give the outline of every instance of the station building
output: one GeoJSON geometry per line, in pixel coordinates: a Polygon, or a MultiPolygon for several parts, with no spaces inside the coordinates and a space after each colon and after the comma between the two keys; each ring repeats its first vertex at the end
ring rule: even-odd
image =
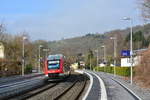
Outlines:
{"type": "MultiPolygon", "coordinates": [[[[146,49],[148,48],[144,49],[133,50],[133,66],[137,66],[140,62],[142,55],[144,52],[144,51],[148,50],[146,49]]],[[[130,67],[131,65],[131,61],[132,61],[130,57],[131,56],[122,56],[121,59],[121,67],[130,67]]]]}

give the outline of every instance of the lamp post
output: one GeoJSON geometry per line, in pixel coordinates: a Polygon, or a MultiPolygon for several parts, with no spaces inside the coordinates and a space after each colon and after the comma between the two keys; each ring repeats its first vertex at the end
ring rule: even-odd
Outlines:
{"type": "Polygon", "coordinates": [[[133,34],[132,36],[133,31],[132,26],[132,18],[128,17],[124,17],[123,20],[131,21],[130,22],[130,57],[131,61],[130,59],[131,64],[131,68],[130,77],[131,79],[130,80],[132,86],[133,78],[133,49],[132,42],[132,38],[133,34]]]}
{"type": "Polygon", "coordinates": [[[98,58],[99,60],[98,53],[98,49],[94,51],[97,53],[97,68],[98,66],[98,58]]]}
{"type": "Polygon", "coordinates": [[[98,48],[97,51],[97,68],[98,66],[98,61],[99,63],[98,58],[99,60],[98,53],[98,48]]]}
{"type": "Polygon", "coordinates": [[[40,69],[41,56],[40,54],[41,52],[41,48],[44,46],[40,45],[39,46],[39,63],[38,70],[39,74],[41,72],[40,69]]]}
{"type": "Polygon", "coordinates": [[[47,58],[48,52],[50,49],[43,49],[44,52],[46,52],[45,56],[46,55],[47,58]]]}
{"type": "Polygon", "coordinates": [[[90,70],[92,70],[92,69],[91,66],[92,68],[91,59],[91,55],[90,57],[90,70]]]}
{"type": "MultiPolygon", "coordinates": [[[[106,64],[106,49],[105,45],[104,45],[100,47],[104,48],[104,54],[103,52],[104,56],[104,61],[106,64]]],[[[105,67],[107,66],[104,66],[104,73],[105,71],[105,67]]]]}
{"type": "Polygon", "coordinates": [[[117,55],[116,51],[117,47],[117,38],[115,37],[110,37],[110,39],[114,40],[114,77],[116,74],[116,59],[117,55]]]}
{"type": "Polygon", "coordinates": [[[104,61],[106,64],[106,49],[105,45],[104,45],[100,47],[104,48],[104,61]]]}
{"type": "Polygon", "coordinates": [[[24,47],[25,43],[25,40],[27,40],[27,37],[23,36],[22,41],[23,39],[22,44],[22,76],[24,76],[24,71],[25,61],[24,57],[25,53],[25,45],[24,47]]]}

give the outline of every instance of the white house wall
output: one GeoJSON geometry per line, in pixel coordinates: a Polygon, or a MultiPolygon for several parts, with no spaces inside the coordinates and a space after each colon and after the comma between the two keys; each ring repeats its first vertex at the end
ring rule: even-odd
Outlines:
{"type": "MultiPolygon", "coordinates": [[[[130,58],[121,58],[121,67],[130,67],[131,65],[131,63],[130,58]]],[[[142,57],[139,56],[137,56],[133,58],[133,66],[135,66],[139,64],[140,62],[140,58],[142,57]]]]}

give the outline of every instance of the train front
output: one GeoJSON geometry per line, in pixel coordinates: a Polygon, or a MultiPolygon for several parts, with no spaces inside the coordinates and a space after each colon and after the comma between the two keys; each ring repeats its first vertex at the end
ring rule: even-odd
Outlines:
{"type": "Polygon", "coordinates": [[[50,55],[45,62],[45,75],[49,77],[51,79],[58,79],[63,77],[63,56],[59,55],[50,55]]]}

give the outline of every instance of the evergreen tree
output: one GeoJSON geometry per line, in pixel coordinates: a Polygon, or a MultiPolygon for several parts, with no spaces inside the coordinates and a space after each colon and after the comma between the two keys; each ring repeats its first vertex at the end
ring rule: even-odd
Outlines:
{"type": "MultiPolygon", "coordinates": [[[[133,43],[134,41],[133,45],[133,49],[138,49],[142,48],[147,47],[148,44],[146,39],[145,39],[144,35],[142,31],[138,31],[134,33],[133,34],[133,43]]],[[[130,38],[130,33],[126,36],[125,41],[126,42],[128,42],[129,44],[130,38]]]]}
{"type": "Polygon", "coordinates": [[[96,62],[97,64],[96,59],[97,58],[95,58],[92,50],[90,48],[87,54],[85,64],[86,62],[86,66],[89,70],[91,66],[92,70],[94,66],[95,68],[96,66],[96,62]]]}

